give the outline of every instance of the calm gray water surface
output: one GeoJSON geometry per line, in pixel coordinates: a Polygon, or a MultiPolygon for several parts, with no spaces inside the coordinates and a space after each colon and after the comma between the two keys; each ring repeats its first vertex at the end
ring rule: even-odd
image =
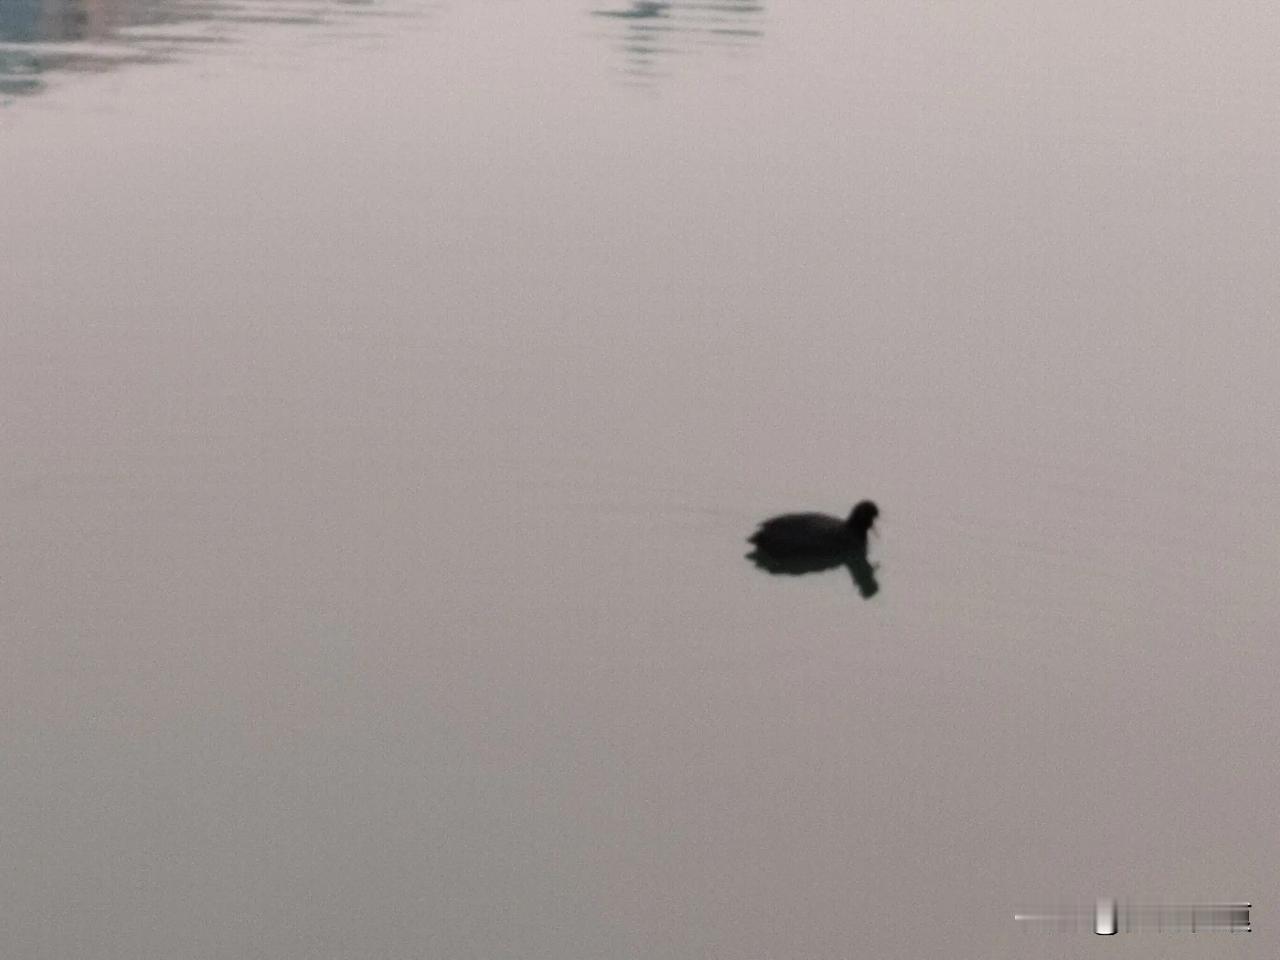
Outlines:
{"type": "Polygon", "coordinates": [[[16,958],[790,959],[1079,957],[1099,947],[1088,935],[1024,934],[1011,919],[1018,904],[1106,896],[1256,903],[1253,935],[1117,936],[1107,949],[1125,957],[1274,957],[1280,866],[1276,590],[1280,543],[1280,178],[1280,9],[1263,4],[930,2],[511,4],[0,0],[0,507],[3,511],[0,701],[0,954],[16,958]],[[863,496],[880,502],[879,594],[864,602],[845,572],[775,579],[746,563],[744,537],[759,518],[795,508],[843,512],[863,496]]]}

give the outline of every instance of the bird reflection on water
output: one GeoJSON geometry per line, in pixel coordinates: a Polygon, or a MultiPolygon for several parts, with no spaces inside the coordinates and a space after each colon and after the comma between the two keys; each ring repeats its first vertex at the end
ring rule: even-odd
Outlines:
{"type": "Polygon", "coordinates": [[[603,25],[610,25],[604,32],[621,53],[624,61],[620,69],[628,84],[647,87],[666,76],[671,63],[708,50],[739,57],[753,50],[762,38],[765,8],[761,0],[609,0],[608,6],[592,10],[591,14],[603,25]]]}
{"type": "Polygon", "coordinates": [[[813,513],[783,515],[764,522],[748,540],[756,548],[746,556],[759,568],[773,574],[799,575],[846,567],[862,597],[870,598],[879,591],[876,568],[867,557],[867,537],[879,512],[874,502],[863,501],[854,508],[847,520],[813,513]]]}

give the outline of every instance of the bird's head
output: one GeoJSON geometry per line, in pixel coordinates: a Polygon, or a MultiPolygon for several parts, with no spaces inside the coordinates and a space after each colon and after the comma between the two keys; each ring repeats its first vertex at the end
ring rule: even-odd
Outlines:
{"type": "Polygon", "coordinates": [[[879,513],[878,507],[872,501],[862,501],[854,507],[847,521],[847,526],[851,532],[860,536],[864,536],[871,530],[879,513]]]}

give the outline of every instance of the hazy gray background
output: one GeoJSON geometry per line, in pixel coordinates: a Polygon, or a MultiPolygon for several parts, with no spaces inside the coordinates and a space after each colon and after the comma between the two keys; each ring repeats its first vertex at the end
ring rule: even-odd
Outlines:
{"type": "Polygon", "coordinates": [[[922,2],[643,4],[52,3],[0,0],[0,444],[0,656],[0,953],[17,960],[415,958],[830,960],[837,958],[1274,957],[1276,948],[1280,526],[1280,110],[1280,8],[1249,2],[922,2]],[[741,559],[753,523],[784,509],[843,511],[863,496],[881,503],[880,595],[863,602],[844,573],[771,579],[741,559]],[[1018,904],[1106,896],[1256,903],[1253,935],[1027,935],[1011,919],[1018,904]]]}

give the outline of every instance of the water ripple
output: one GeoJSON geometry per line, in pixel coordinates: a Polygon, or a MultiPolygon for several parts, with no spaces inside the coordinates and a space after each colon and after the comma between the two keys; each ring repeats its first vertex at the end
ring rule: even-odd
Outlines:
{"type": "Polygon", "coordinates": [[[319,28],[335,36],[376,33],[367,26],[380,20],[420,17],[439,4],[434,0],[0,0],[0,98],[39,94],[59,75],[108,70],[129,64],[152,63],[185,58],[202,49],[212,50],[245,40],[244,30],[260,26],[319,28]]]}
{"type": "Polygon", "coordinates": [[[764,6],[756,0],[629,0],[629,3],[591,10],[591,14],[602,26],[623,59],[618,71],[631,83],[648,87],[669,74],[669,61],[706,52],[739,55],[754,49],[764,35],[764,6]]]}

